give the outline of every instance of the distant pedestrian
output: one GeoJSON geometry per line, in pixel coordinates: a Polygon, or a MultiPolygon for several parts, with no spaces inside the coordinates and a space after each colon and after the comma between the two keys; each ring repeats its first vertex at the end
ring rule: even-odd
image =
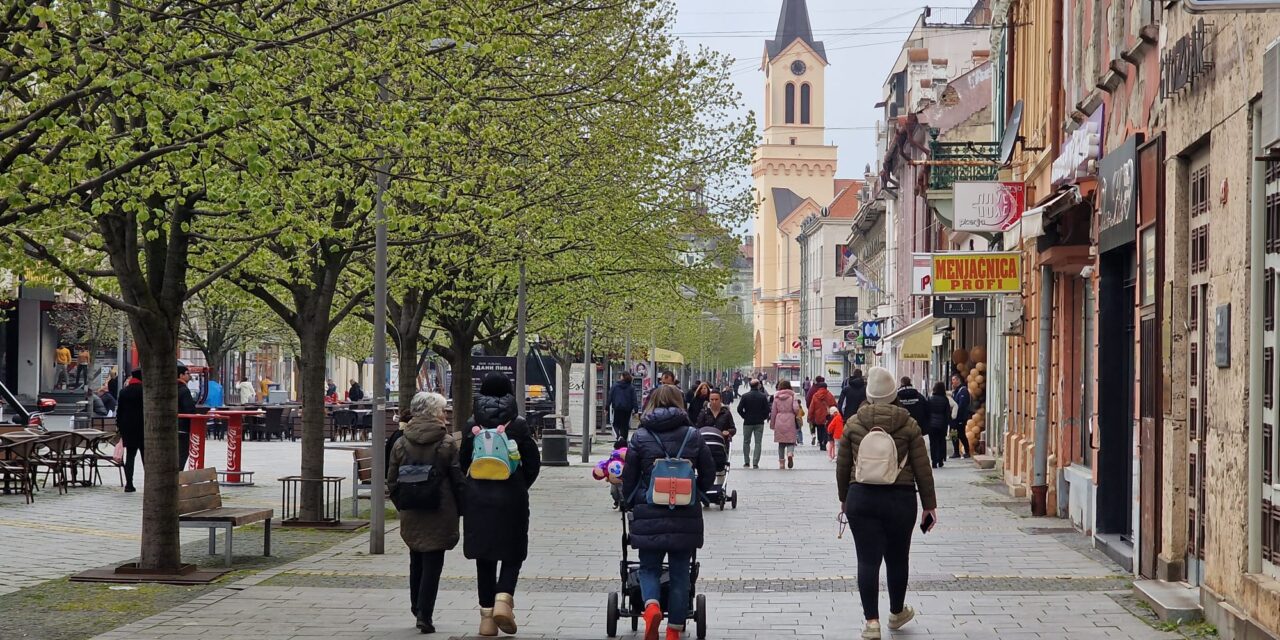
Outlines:
{"type": "Polygon", "coordinates": [[[910,377],[902,377],[897,393],[897,398],[899,405],[906,409],[923,431],[928,428],[929,420],[928,399],[914,387],[910,377]]]}
{"type": "Polygon", "coordinates": [[[119,377],[119,373],[116,367],[112,367],[109,374],[109,378],[107,382],[107,389],[111,396],[117,399],[119,398],[119,388],[120,382],[119,377]]]}
{"type": "Polygon", "coordinates": [[[60,388],[66,388],[69,382],[68,371],[72,361],[72,356],[71,351],[64,343],[60,343],[55,350],[55,380],[54,385],[55,389],[60,388]]]}
{"type": "Polygon", "coordinates": [[[326,378],[326,396],[331,396],[336,398],[338,389],[335,383],[331,378],[326,378]]]}
{"type": "Polygon", "coordinates": [[[770,415],[770,405],[768,396],[764,393],[760,381],[752,379],[749,384],[749,389],[741,398],[738,405],[737,412],[743,421],[743,433],[744,437],[742,441],[744,468],[750,467],[758,469],[762,451],[762,445],[764,426],[770,415]]]}
{"type": "Polygon", "coordinates": [[[898,630],[915,616],[914,608],[905,605],[909,568],[910,544],[916,520],[916,495],[918,491],[926,533],[937,523],[936,500],[932,471],[921,430],[905,409],[896,404],[897,394],[892,374],[884,368],[874,367],[869,371],[866,390],[867,402],[846,425],[837,460],[837,487],[841,505],[854,539],[858,568],[858,587],[866,623],[862,636],[863,640],[877,640],[882,637],[878,605],[880,566],[885,565],[890,606],[889,629],[898,630]]]}
{"type": "Polygon", "coordinates": [[[731,384],[725,384],[721,391],[722,402],[726,405],[732,405],[738,396],[736,388],[731,384]]]}
{"type": "Polygon", "coordinates": [[[655,393],[641,420],[640,427],[630,441],[622,476],[622,493],[629,502],[631,529],[629,533],[629,544],[639,552],[639,578],[644,608],[645,640],[656,640],[662,615],[660,600],[662,593],[663,559],[668,565],[666,590],[667,612],[667,640],[681,639],[688,612],[691,582],[690,564],[694,551],[703,546],[704,536],[701,501],[694,497],[688,505],[671,507],[666,504],[653,504],[648,493],[654,462],[671,457],[687,460],[692,464],[698,491],[707,492],[714,486],[716,471],[711,452],[698,435],[683,407],[683,399],[677,388],[661,387],[655,393]]]}
{"type": "Polygon", "coordinates": [[[726,442],[726,449],[730,446],[738,431],[731,410],[724,404],[721,392],[713,390],[710,394],[708,403],[698,418],[695,426],[699,428],[708,427],[714,427],[720,431],[726,442]]]}
{"type": "Polygon", "coordinates": [[[346,395],[349,402],[357,402],[364,399],[365,395],[363,390],[357,381],[353,379],[354,380],[350,380],[350,385],[346,395]]]}
{"type": "Polygon", "coordinates": [[[794,468],[794,452],[804,411],[788,380],[782,379],[777,384],[777,392],[774,396],[769,419],[774,441],[778,446],[779,469],[794,468]]]}
{"type": "Polygon", "coordinates": [[[972,416],[971,397],[967,386],[958,374],[952,376],[953,394],[953,400],[957,406],[954,417],[951,423],[951,433],[953,448],[952,458],[961,458],[961,447],[964,451],[963,458],[970,458],[970,446],[965,429],[968,421],[972,416]]]}
{"type": "MultiPolygon", "coordinates": [[[[178,375],[177,379],[178,387],[178,414],[194,414],[196,410],[196,404],[189,387],[191,377],[187,367],[180,364],[177,368],[178,375]]],[[[185,469],[189,460],[191,423],[190,419],[180,418],[178,422],[178,447],[179,471],[185,469]]]]}
{"type": "Polygon", "coordinates": [[[946,456],[946,445],[947,433],[953,416],[952,411],[952,403],[947,395],[945,382],[938,381],[934,386],[928,401],[929,416],[926,429],[928,437],[931,462],[933,468],[943,468],[946,456]]]}
{"type": "Polygon", "coordinates": [[[829,409],[830,418],[826,428],[828,435],[827,449],[829,461],[836,461],[836,453],[843,435],[844,429],[844,422],[842,416],[834,406],[829,409]]]}
{"type": "Polygon", "coordinates": [[[118,402],[114,394],[111,393],[107,385],[98,388],[97,395],[106,411],[108,416],[113,415],[117,408],[118,402]]]}
{"type": "Polygon", "coordinates": [[[263,376],[259,382],[259,392],[258,396],[260,402],[265,403],[268,401],[271,387],[274,383],[269,376],[263,376]]]}
{"type": "Polygon", "coordinates": [[[632,384],[632,375],[625,370],[609,390],[609,405],[612,412],[612,423],[615,439],[615,448],[623,447],[628,442],[632,418],[637,411],[635,390],[632,384]]]}
{"type": "Polygon", "coordinates": [[[809,376],[806,376],[802,382],[801,386],[806,398],[806,405],[809,401],[811,388],[813,388],[813,384],[809,376]]]}
{"type": "MultiPolygon", "coordinates": [[[[389,453],[390,457],[386,470],[388,490],[399,511],[400,534],[409,550],[410,560],[409,580],[411,610],[416,619],[417,629],[424,634],[435,632],[433,616],[446,551],[454,549],[459,541],[459,497],[463,479],[458,460],[458,449],[455,440],[449,437],[444,420],[445,397],[434,393],[418,392],[411,401],[412,417],[403,429],[403,435],[394,442],[389,453]],[[435,496],[409,498],[419,492],[404,488],[413,477],[408,475],[422,465],[429,465],[436,478],[435,496]],[[433,507],[413,506],[419,500],[429,502],[433,497],[438,503],[433,507]]],[[[416,480],[426,486],[432,480],[416,480]]]]}
{"type": "Polygon", "coordinates": [[[826,449],[829,434],[826,428],[830,418],[830,409],[836,408],[837,399],[828,389],[828,385],[823,377],[819,376],[815,379],[808,404],[807,420],[811,427],[811,431],[814,435],[816,446],[820,449],[826,449]]]}
{"type": "Polygon", "coordinates": [[[82,388],[87,386],[89,368],[92,361],[92,357],[90,352],[86,347],[82,346],[78,349],[75,376],[75,388],[82,388]]]}
{"type": "Polygon", "coordinates": [[[517,633],[513,597],[521,566],[528,554],[529,522],[529,489],[538,477],[540,466],[539,450],[524,419],[518,416],[512,381],[500,372],[486,374],[474,403],[474,414],[469,428],[463,432],[460,447],[460,466],[463,473],[468,473],[473,462],[476,434],[482,429],[501,429],[509,441],[517,448],[520,463],[506,480],[468,479],[464,512],[464,556],[476,562],[479,603],[481,609],[480,636],[495,636],[499,630],[509,634],[517,633]]]}
{"type": "Polygon", "coordinates": [[[686,403],[688,414],[692,420],[696,421],[701,414],[702,410],[707,406],[710,398],[710,386],[707,382],[696,381],[686,398],[686,403]]]}
{"type": "Polygon", "coordinates": [[[109,415],[109,411],[101,395],[97,393],[89,394],[90,412],[93,417],[105,417],[109,415]]]}
{"type": "Polygon", "coordinates": [[[141,369],[134,369],[126,385],[120,392],[117,405],[117,428],[125,450],[124,470],[125,484],[124,492],[135,492],[134,477],[135,457],[141,457],[145,463],[144,448],[144,400],[141,369]]]}
{"type": "Polygon", "coordinates": [[[847,380],[841,392],[838,404],[838,408],[847,425],[849,421],[867,399],[866,390],[866,382],[861,369],[855,369],[852,374],[847,380]]]}
{"type": "Polygon", "coordinates": [[[254,386],[247,376],[242,376],[241,381],[236,387],[239,401],[241,405],[249,405],[253,403],[255,398],[255,391],[254,386]]]}
{"type": "Polygon", "coordinates": [[[215,379],[210,379],[208,383],[206,394],[205,403],[209,408],[214,409],[220,408],[224,406],[224,391],[223,387],[219,381],[215,379]]]}

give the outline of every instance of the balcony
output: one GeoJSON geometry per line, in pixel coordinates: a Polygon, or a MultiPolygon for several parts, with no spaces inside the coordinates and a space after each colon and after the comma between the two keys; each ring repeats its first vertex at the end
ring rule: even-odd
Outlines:
{"type": "Polygon", "coordinates": [[[956,181],[986,181],[996,179],[998,172],[998,164],[999,142],[941,142],[933,139],[930,143],[931,156],[929,164],[929,189],[950,190],[956,181]]]}

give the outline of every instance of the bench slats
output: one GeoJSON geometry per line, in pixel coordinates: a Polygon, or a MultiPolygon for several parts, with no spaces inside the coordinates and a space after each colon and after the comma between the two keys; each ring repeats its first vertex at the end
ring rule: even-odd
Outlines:
{"type": "Polygon", "coordinates": [[[184,500],[180,500],[178,506],[179,513],[184,515],[207,510],[220,508],[222,504],[220,495],[216,493],[215,494],[184,500]]]}
{"type": "Polygon", "coordinates": [[[196,484],[179,485],[179,502],[207,496],[219,494],[220,490],[217,482],[204,482],[196,484]]]}
{"type": "Polygon", "coordinates": [[[198,469],[181,471],[179,474],[179,485],[194,484],[204,482],[216,481],[216,469],[212,467],[198,469]]]}
{"type": "Polygon", "coordinates": [[[353,451],[353,457],[358,469],[358,480],[362,482],[366,482],[370,480],[372,475],[372,448],[362,448],[353,451]]]}
{"type": "Polygon", "coordinates": [[[262,521],[273,518],[274,509],[236,508],[224,507],[204,510],[180,516],[180,521],[187,522],[228,522],[236,526],[262,521]]]}

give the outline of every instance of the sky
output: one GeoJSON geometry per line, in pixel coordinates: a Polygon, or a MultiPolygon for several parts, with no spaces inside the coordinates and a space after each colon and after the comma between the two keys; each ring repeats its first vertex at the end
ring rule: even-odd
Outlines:
{"type": "MultiPolygon", "coordinates": [[[[873,107],[880,99],[883,83],[911,28],[925,4],[879,0],[807,0],[814,37],[825,44],[830,64],[826,72],[826,142],[838,145],[838,178],[861,178],[865,165],[875,163],[874,125],[882,111],[873,107]]],[[[703,45],[735,58],[732,78],[743,97],[744,109],[754,111],[760,121],[764,103],[764,77],[759,68],[765,41],[774,35],[783,0],[675,0],[678,13],[674,31],[694,50],[703,45]]],[[[967,11],[960,0],[944,0],[947,5],[934,5],[933,18],[959,22],[967,11]]]]}

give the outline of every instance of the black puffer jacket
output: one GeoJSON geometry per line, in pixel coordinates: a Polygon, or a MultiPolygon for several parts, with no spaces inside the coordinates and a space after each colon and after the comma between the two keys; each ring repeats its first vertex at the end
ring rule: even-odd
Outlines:
{"type": "Polygon", "coordinates": [[[738,405],[737,412],[746,425],[764,425],[770,414],[770,399],[762,390],[750,390],[741,397],[738,405]]]}
{"type": "Polygon", "coordinates": [[[696,473],[698,490],[705,493],[714,487],[716,469],[712,454],[692,427],[686,412],[673,408],[663,408],[642,417],[640,429],[632,435],[623,469],[623,495],[628,497],[631,508],[630,544],[637,549],[662,550],[692,550],[702,547],[704,538],[701,502],[696,500],[692,505],[674,508],[649,504],[644,494],[649,484],[651,467],[656,460],[677,454],[693,463],[696,473]]]}
{"type": "Polygon", "coordinates": [[[496,561],[524,561],[528,555],[529,499],[528,490],[538,477],[540,466],[539,450],[523,418],[518,416],[515,397],[511,395],[496,397],[480,395],[475,398],[473,419],[463,433],[459,449],[459,464],[464,475],[471,465],[474,443],[472,427],[491,428],[506,424],[505,433],[516,445],[521,457],[520,465],[511,477],[503,481],[467,479],[463,513],[464,554],[466,558],[496,561]]]}
{"type": "Polygon", "coordinates": [[[946,434],[951,418],[951,413],[950,402],[945,393],[930,395],[928,402],[929,415],[928,422],[923,424],[927,424],[927,434],[946,434]]]}
{"type": "Polygon", "coordinates": [[[862,377],[850,377],[840,395],[838,403],[838,409],[846,423],[855,415],[859,409],[866,401],[866,380],[862,377]]]}
{"type": "Polygon", "coordinates": [[[911,416],[922,429],[927,429],[929,422],[929,411],[926,398],[917,388],[910,386],[903,386],[898,389],[897,396],[899,405],[906,409],[911,416]]]}
{"type": "Polygon", "coordinates": [[[144,405],[144,397],[143,386],[141,382],[132,382],[132,377],[121,392],[117,404],[117,428],[126,446],[133,447],[142,446],[144,437],[144,419],[143,415],[144,405]]]}

